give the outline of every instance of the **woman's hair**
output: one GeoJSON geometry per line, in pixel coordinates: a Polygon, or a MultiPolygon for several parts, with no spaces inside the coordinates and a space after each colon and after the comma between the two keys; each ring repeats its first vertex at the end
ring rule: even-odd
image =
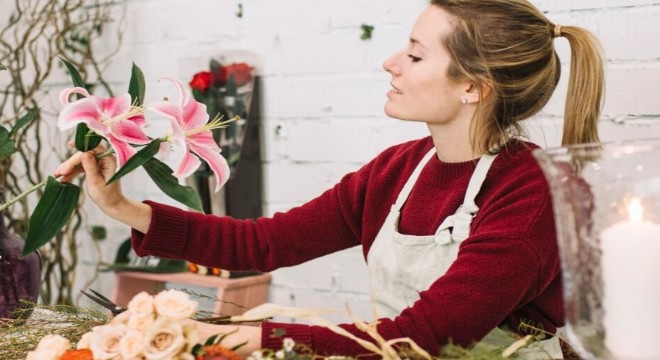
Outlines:
{"type": "Polygon", "coordinates": [[[604,67],[599,45],[595,37],[585,29],[572,26],[559,26],[552,23],[536,8],[525,0],[431,0],[431,4],[442,8],[455,18],[454,31],[441,39],[453,58],[449,70],[450,79],[471,81],[480,89],[489,87],[493,93],[485,99],[480,91],[480,99],[472,126],[473,147],[477,149],[495,151],[510,138],[523,134],[519,122],[534,115],[544,107],[555,90],[561,74],[560,62],[554,47],[554,37],[564,36],[571,46],[571,65],[567,98],[565,108],[562,144],[565,145],[598,141],[597,125],[604,97],[604,67]]]}

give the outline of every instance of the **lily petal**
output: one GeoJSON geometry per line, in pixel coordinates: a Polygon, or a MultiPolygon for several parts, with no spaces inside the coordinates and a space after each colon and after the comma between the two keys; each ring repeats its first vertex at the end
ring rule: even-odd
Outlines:
{"type": "Polygon", "coordinates": [[[123,166],[136,152],[138,151],[129,144],[118,139],[111,135],[108,135],[107,139],[110,144],[114,149],[117,156],[119,167],[123,166]]]}
{"type": "Polygon", "coordinates": [[[186,177],[191,175],[201,164],[201,162],[199,158],[191,153],[186,151],[186,152],[177,170],[173,174],[174,176],[179,177],[186,177]]]}
{"type": "Polygon", "coordinates": [[[183,111],[181,107],[170,101],[156,101],[151,103],[147,106],[147,110],[151,111],[157,114],[165,117],[169,119],[171,123],[176,123],[182,116],[183,111]]]}
{"type": "Polygon", "coordinates": [[[209,166],[216,176],[216,185],[215,192],[218,192],[222,186],[226,183],[229,178],[230,173],[230,169],[226,160],[220,153],[204,146],[197,146],[194,144],[188,143],[192,151],[207,162],[209,166]]]}
{"type": "Polygon", "coordinates": [[[110,118],[120,115],[129,111],[131,107],[131,98],[129,94],[125,94],[118,97],[112,98],[90,97],[95,100],[101,112],[110,118]]]}
{"type": "Polygon", "coordinates": [[[61,130],[65,130],[74,127],[80,123],[90,124],[92,122],[98,122],[97,120],[100,116],[96,103],[92,99],[86,98],[69,104],[63,108],[58,117],[58,128],[61,130]]]}
{"type": "Polygon", "coordinates": [[[128,120],[124,120],[117,123],[112,126],[110,130],[114,137],[121,141],[132,144],[138,144],[140,145],[147,144],[151,141],[149,138],[138,125],[128,120]]]}
{"type": "Polygon", "coordinates": [[[199,128],[203,126],[208,122],[209,118],[206,105],[200,103],[196,101],[192,101],[186,105],[183,109],[182,120],[182,125],[185,130],[189,130],[199,128]]]}
{"type": "Polygon", "coordinates": [[[185,107],[190,101],[191,96],[190,91],[189,91],[184,87],[183,83],[178,80],[174,78],[168,77],[163,77],[158,80],[164,79],[169,81],[173,83],[175,86],[179,95],[179,106],[181,107],[185,107]]]}
{"type": "Polygon", "coordinates": [[[89,97],[90,95],[87,90],[81,87],[75,87],[71,88],[68,88],[63,90],[60,94],[60,102],[65,105],[67,105],[71,103],[69,100],[71,95],[74,94],[79,94],[84,96],[85,97],[89,97]]]}

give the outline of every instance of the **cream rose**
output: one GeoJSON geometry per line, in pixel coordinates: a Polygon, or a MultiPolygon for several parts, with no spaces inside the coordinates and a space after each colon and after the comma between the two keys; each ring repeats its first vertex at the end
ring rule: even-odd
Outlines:
{"type": "Polygon", "coordinates": [[[143,333],[139,331],[135,330],[129,330],[121,339],[119,342],[119,351],[122,357],[126,359],[130,359],[137,358],[142,355],[143,355],[145,347],[145,338],[143,333]]]}
{"type": "Polygon", "coordinates": [[[144,317],[140,317],[134,316],[130,317],[127,323],[127,326],[131,329],[140,331],[144,332],[155,322],[155,318],[152,314],[152,316],[144,317]]]}
{"type": "Polygon", "coordinates": [[[35,360],[37,359],[42,360],[58,359],[65,351],[70,349],[71,347],[69,340],[59,335],[52,335],[47,335],[42,338],[37,345],[36,350],[29,352],[26,359],[35,360]]]}
{"type": "Polygon", "coordinates": [[[186,348],[186,340],[184,336],[182,324],[175,322],[162,319],[156,321],[145,334],[145,349],[144,354],[146,359],[151,360],[157,360],[174,359],[186,348]]]}
{"type": "Polygon", "coordinates": [[[188,294],[174,289],[169,289],[169,290],[161,292],[155,296],[154,301],[155,306],[158,316],[162,316],[164,318],[172,320],[182,320],[191,317],[196,311],[198,304],[197,302],[190,300],[188,294]]]}
{"type": "Polygon", "coordinates": [[[112,318],[109,323],[115,325],[123,324],[127,324],[127,323],[131,316],[131,314],[129,311],[125,311],[121,313],[120,313],[112,318]]]}
{"type": "Polygon", "coordinates": [[[76,349],[89,349],[90,347],[93,334],[93,332],[88,332],[84,334],[83,334],[81,338],[79,340],[76,345],[76,349]]]}
{"type": "Polygon", "coordinates": [[[94,360],[106,360],[113,359],[120,354],[120,349],[119,345],[121,338],[125,335],[128,330],[127,326],[122,324],[114,325],[110,324],[97,327],[94,328],[91,339],[90,345],[90,349],[94,355],[94,360]]]}
{"type": "Polygon", "coordinates": [[[145,292],[141,292],[134,296],[127,305],[128,311],[132,313],[132,317],[135,316],[144,318],[145,317],[151,317],[154,313],[154,297],[145,292]]]}

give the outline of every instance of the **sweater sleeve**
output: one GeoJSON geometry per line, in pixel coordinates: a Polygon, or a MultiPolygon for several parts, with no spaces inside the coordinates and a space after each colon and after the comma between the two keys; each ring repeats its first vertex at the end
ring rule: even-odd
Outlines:
{"type": "Polygon", "coordinates": [[[234,270],[253,269],[263,271],[270,271],[282,267],[296,265],[315,258],[360,244],[361,219],[350,214],[359,214],[364,200],[358,196],[348,199],[344,196],[339,200],[339,193],[363,194],[372,165],[368,164],[356,172],[346,175],[337,185],[305,204],[283,213],[277,213],[270,218],[262,217],[255,220],[240,220],[225,216],[205,215],[150,201],[145,201],[153,208],[149,230],[145,234],[132,230],[132,244],[138,256],[153,255],[168,258],[186,259],[197,264],[234,270]]]}

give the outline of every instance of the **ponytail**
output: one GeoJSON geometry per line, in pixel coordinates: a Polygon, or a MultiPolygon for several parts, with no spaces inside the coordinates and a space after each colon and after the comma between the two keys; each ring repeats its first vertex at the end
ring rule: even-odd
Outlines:
{"type": "Polygon", "coordinates": [[[562,26],[560,31],[562,36],[568,40],[571,50],[571,62],[568,87],[564,115],[564,123],[562,139],[562,145],[567,145],[598,142],[598,123],[603,104],[605,92],[604,69],[604,62],[598,42],[594,36],[586,30],[578,27],[568,26],[562,26]]]}

